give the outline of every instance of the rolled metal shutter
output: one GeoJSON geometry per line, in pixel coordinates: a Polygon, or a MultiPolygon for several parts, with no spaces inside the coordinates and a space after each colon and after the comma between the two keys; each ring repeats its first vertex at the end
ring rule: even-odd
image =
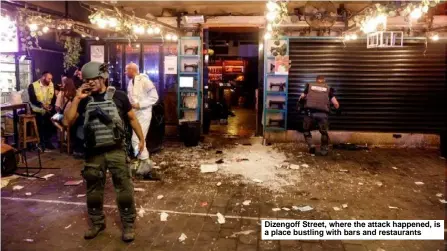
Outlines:
{"type": "Polygon", "coordinates": [[[341,105],[343,112],[342,116],[330,115],[330,126],[332,130],[436,133],[445,130],[447,124],[446,57],[445,43],[428,43],[427,49],[423,40],[404,40],[404,47],[384,49],[366,49],[366,42],[361,40],[357,42],[344,45],[341,41],[331,40],[290,39],[290,56],[292,64],[289,74],[289,89],[288,128],[302,130],[302,117],[298,113],[296,108],[299,96],[308,82],[314,82],[317,75],[324,75],[327,83],[335,89],[335,94],[341,105]]]}

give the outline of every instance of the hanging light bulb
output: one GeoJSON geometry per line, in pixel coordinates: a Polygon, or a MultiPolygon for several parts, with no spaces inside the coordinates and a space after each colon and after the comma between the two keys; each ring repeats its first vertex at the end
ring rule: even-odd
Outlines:
{"type": "Polygon", "coordinates": [[[171,40],[172,38],[172,34],[169,34],[169,33],[164,37],[168,40],[171,40]]]}
{"type": "Polygon", "coordinates": [[[351,40],[355,40],[359,37],[355,34],[352,34],[351,36],[351,40]]]}
{"type": "Polygon", "coordinates": [[[422,12],[425,13],[427,13],[429,8],[428,5],[424,5],[422,8],[422,12]]]}
{"type": "Polygon", "coordinates": [[[265,32],[264,39],[267,40],[271,39],[272,36],[271,33],[267,32],[266,34],[265,32]]]}
{"type": "Polygon", "coordinates": [[[80,35],[84,38],[86,37],[84,34],[80,35]]]}
{"type": "Polygon", "coordinates": [[[275,20],[277,15],[277,12],[268,12],[266,16],[266,19],[271,22],[275,20]]]}
{"type": "Polygon", "coordinates": [[[42,28],[42,32],[47,33],[49,30],[50,29],[46,26],[42,28]]]}
{"type": "Polygon", "coordinates": [[[154,32],[156,34],[160,34],[161,30],[159,27],[155,27],[154,32]]]}
{"type": "Polygon", "coordinates": [[[434,41],[438,41],[439,39],[439,35],[437,34],[435,34],[431,36],[430,39],[434,41]]]}
{"type": "Polygon", "coordinates": [[[38,25],[34,23],[33,23],[29,25],[29,29],[32,31],[36,31],[38,29],[38,25]]]}
{"type": "Polygon", "coordinates": [[[99,41],[99,37],[96,37],[95,40],[98,41],[99,41]]]}
{"type": "Polygon", "coordinates": [[[278,9],[278,5],[275,3],[271,1],[268,1],[266,5],[268,10],[270,11],[274,11],[278,9]]]}
{"type": "Polygon", "coordinates": [[[97,25],[101,28],[106,28],[107,24],[107,21],[106,20],[101,18],[101,19],[98,20],[97,25]]]}
{"type": "Polygon", "coordinates": [[[174,34],[172,37],[173,42],[174,41],[177,41],[178,40],[178,36],[174,34]]]}
{"type": "Polygon", "coordinates": [[[153,34],[154,33],[154,29],[151,27],[150,26],[147,30],[148,35],[149,34],[153,34]]]}
{"type": "Polygon", "coordinates": [[[270,24],[267,24],[267,31],[271,32],[272,30],[272,24],[268,23],[270,24]]]}
{"type": "Polygon", "coordinates": [[[112,17],[110,18],[109,18],[108,22],[109,26],[113,28],[117,26],[118,24],[118,20],[116,18],[112,17]]]}
{"type": "Polygon", "coordinates": [[[422,16],[422,12],[421,8],[416,8],[411,12],[410,16],[412,19],[416,19],[416,20],[420,18],[422,16]]]}

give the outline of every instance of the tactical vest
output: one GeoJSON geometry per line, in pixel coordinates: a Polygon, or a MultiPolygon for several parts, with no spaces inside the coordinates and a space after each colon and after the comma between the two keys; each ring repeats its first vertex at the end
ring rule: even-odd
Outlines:
{"type": "Polygon", "coordinates": [[[116,105],[113,100],[113,96],[115,92],[115,88],[109,86],[103,101],[95,101],[91,96],[86,106],[84,125],[84,132],[85,146],[89,149],[117,146],[122,144],[124,137],[124,125],[116,105]]]}
{"type": "MultiPolygon", "coordinates": [[[[43,104],[48,105],[50,105],[53,98],[55,92],[53,83],[50,83],[49,85],[46,93],[44,93],[41,87],[40,82],[39,80],[33,83],[32,83],[37,100],[43,104]]],[[[30,104],[30,105],[33,111],[39,113],[43,114],[46,113],[46,110],[42,108],[36,106],[31,103],[30,104]]]]}
{"type": "Polygon", "coordinates": [[[306,103],[304,107],[308,109],[311,109],[325,112],[329,112],[329,88],[327,84],[325,83],[310,83],[309,85],[308,92],[306,96],[306,103]]]}

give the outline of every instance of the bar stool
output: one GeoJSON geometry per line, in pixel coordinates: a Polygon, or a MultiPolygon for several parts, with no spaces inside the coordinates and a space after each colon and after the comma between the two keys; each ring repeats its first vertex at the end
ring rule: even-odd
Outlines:
{"type": "Polygon", "coordinates": [[[21,114],[23,115],[19,115],[19,148],[23,149],[27,148],[28,143],[34,143],[39,144],[40,142],[39,134],[35,115],[29,114],[21,114]],[[27,130],[30,129],[29,131],[27,130]]]}
{"type": "Polygon", "coordinates": [[[60,123],[56,121],[52,120],[53,125],[57,128],[59,135],[59,141],[60,151],[61,153],[66,152],[69,154],[73,153],[72,152],[71,145],[70,133],[70,129],[66,127],[60,123]]]}

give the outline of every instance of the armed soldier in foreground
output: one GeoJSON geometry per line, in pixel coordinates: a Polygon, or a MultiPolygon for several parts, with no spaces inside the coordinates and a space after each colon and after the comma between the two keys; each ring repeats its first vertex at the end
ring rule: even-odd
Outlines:
{"type": "Polygon", "coordinates": [[[138,150],[143,151],[145,142],[142,130],[126,94],[121,91],[117,91],[112,87],[107,87],[108,75],[108,70],[105,64],[94,62],[89,62],[82,67],[82,73],[84,84],[79,88],[70,108],[64,114],[64,125],[72,125],[81,113],[85,115],[84,126],[84,139],[86,148],[85,155],[86,161],[82,174],[87,184],[87,202],[88,214],[93,225],[85,234],[85,239],[92,239],[105,229],[105,219],[103,208],[104,189],[106,180],[106,171],[109,170],[112,176],[117,198],[117,202],[123,227],[122,241],[133,241],[135,237],[134,228],[134,223],[136,215],[135,202],[133,192],[133,186],[128,165],[126,161],[124,125],[129,124],[135,132],[139,139],[138,150]]]}
{"type": "Polygon", "coordinates": [[[309,83],[300,97],[299,103],[304,103],[305,114],[303,124],[304,136],[309,148],[310,154],[315,154],[316,148],[312,141],[311,129],[314,122],[318,123],[318,128],[321,134],[321,155],[326,156],[328,153],[328,145],[329,141],[328,130],[328,116],[330,109],[330,103],[332,103],[336,109],[339,109],[339,104],[334,95],[334,90],[327,85],[323,76],[318,76],[315,83],[309,83]]]}

